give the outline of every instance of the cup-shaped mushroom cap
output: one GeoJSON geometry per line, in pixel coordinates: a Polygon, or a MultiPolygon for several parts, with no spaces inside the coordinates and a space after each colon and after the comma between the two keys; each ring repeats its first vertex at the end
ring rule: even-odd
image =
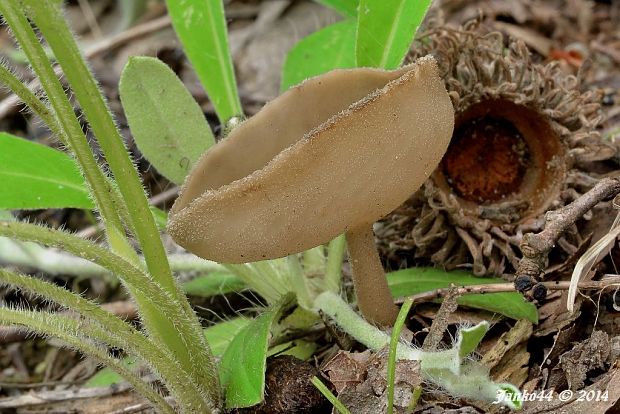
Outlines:
{"type": "Polygon", "coordinates": [[[396,71],[365,69],[338,70],[310,79],[288,91],[268,104],[257,114],[237,127],[228,137],[205,153],[190,173],[170,214],[168,229],[175,241],[188,250],[202,257],[226,263],[239,263],[282,257],[317,246],[352,228],[371,224],[403,203],[432,173],[448,146],[454,123],[453,108],[433,58],[429,56],[396,71]]]}

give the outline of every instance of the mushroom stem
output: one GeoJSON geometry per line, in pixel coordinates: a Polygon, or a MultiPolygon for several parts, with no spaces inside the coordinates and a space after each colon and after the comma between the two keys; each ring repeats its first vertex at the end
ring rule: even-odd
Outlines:
{"type": "Polygon", "coordinates": [[[350,230],[346,234],[350,263],[352,267],[354,286],[357,298],[358,307],[365,318],[371,322],[383,326],[392,326],[398,314],[398,307],[394,304],[375,245],[372,225],[365,225],[350,230]]]}

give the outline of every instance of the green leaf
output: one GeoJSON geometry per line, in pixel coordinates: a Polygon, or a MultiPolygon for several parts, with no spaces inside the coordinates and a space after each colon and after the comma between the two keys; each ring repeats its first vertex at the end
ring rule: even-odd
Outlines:
{"type": "MultiPolygon", "coordinates": [[[[454,271],[448,272],[437,268],[410,268],[386,274],[393,297],[404,297],[441,288],[447,288],[453,284],[457,286],[464,286],[493,283],[505,283],[503,279],[493,278],[480,278],[464,271],[454,271]]],[[[536,308],[532,303],[528,302],[518,292],[504,292],[500,293],[492,293],[464,295],[456,299],[458,304],[469,307],[499,313],[513,319],[527,319],[534,323],[538,323],[538,313],[536,308]]]]}
{"type": "Polygon", "coordinates": [[[288,53],[283,67],[281,89],[283,91],[307,79],[324,73],[337,68],[355,68],[355,20],[350,19],[326,27],[306,37],[296,44],[288,53]]]}
{"type": "Polygon", "coordinates": [[[389,6],[384,0],[360,0],[357,29],[356,44],[356,51],[357,65],[361,67],[375,67],[387,69],[394,69],[400,66],[429,7],[432,0],[396,0],[389,2],[389,6]]]}
{"type": "Polygon", "coordinates": [[[183,288],[186,294],[201,297],[209,297],[234,292],[238,292],[242,290],[246,287],[245,283],[235,275],[224,271],[216,271],[203,276],[197,277],[183,284],[183,288]]]}
{"type": "Polygon", "coordinates": [[[5,133],[0,133],[0,180],[2,187],[0,194],[0,209],[34,209],[57,208],[74,208],[93,209],[94,205],[75,161],[68,155],[61,151],[5,133]]]}
{"type": "Polygon", "coordinates": [[[355,17],[357,13],[357,9],[359,5],[359,0],[317,0],[317,2],[333,9],[337,11],[342,15],[346,17],[355,17]]]}
{"type": "Polygon", "coordinates": [[[489,322],[484,321],[472,327],[468,328],[462,328],[459,332],[456,346],[458,350],[459,357],[462,359],[474,351],[490,328],[489,322]]]}
{"type": "Polygon", "coordinates": [[[266,357],[267,355],[270,329],[283,310],[291,302],[291,296],[287,294],[285,298],[266,311],[241,330],[226,349],[220,364],[220,380],[224,391],[226,408],[233,408],[248,407],[260,403],[263,398],[265,383],[266,357]]]}
{"type": "MultiPolygon", "coordinates": [[[[222,355],[230,343],[240,330],[247,326],[253,320],[243,317],[240,317],[222,322],[205,329],[203,332],[214,356],[217,357],[222,355]]],[[[85,383],[85,387],[104,387],[119,383],[125,380],[122,377],[110,368],[104,368],[99,371],[85,383]]],[[[131,357],[126,357],[121,361],[126,367],[131,368],[135,366],[137,362],[135,358],[131,357]]]]}
{"type": "Polygon", "coordinates": [[[243,329],[250,325],[253,320],[246,317],[239,317],[218,323],[207,328],[203,331],[209,345],[214,356],[218,357],[223,355],[231,343],[243,329]]]}
{"type": "Polygon", "coordinates": [[[166,0],[167,8],[173,24],[174,29],[182,44],[186,54],[211,100],[222,124],[226,123],[231,117],[243,115],[235,81],[232,60],[228,47],[227,30],[222,0],[195,1],[191,0],[166,0]]]}
{"type": "Polygon", "coordinates": [[[155,58],[145,57],[131,57],[122,73],[119,85],[120,98],[134,139],[139,149],[149,162],[163,175],[175,184],[182,184],[186,175],[197,160],[215,141],[210,128],[201,109],[175,73],[164,63],[155,58]]]}

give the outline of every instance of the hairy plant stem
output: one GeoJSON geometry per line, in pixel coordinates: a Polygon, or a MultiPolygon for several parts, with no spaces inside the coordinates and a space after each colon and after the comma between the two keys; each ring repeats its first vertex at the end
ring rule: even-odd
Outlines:
{"type": "MultiPolygon", "coordinates": [[[[43,247],[35,243],[23,242],[0,236],[0,263],[5,265],[32,268],[50,275],[65,275],[74,276],[80,280],[92,278],[101,278],[112,284],[117,283],[118,279],[108,270],[94,263],[67,253],[43,247]]],[[[202,259],[187,253],[169,255],[169,261],[173,272],[194,272],[207,273],[221,271],[226,271],[225,267],[215,262],[202,259]]]]}
{"type": "Polygon", "coordinates": [[[131,223],[143,252],[149,272],[155,280],[174,296],[182,296],[173,280],[163,245],[137,172],[95,80],[83,58],[73,36],[62,15],[59,2],[48,0],[23,0],[28,14],[32,18],[53,51],[78,101],[103,152],[117,183],[126,205],[131,223]]]}
{"type": "MultiPolygon", "coordinates": [[[[340,295],[330,291],[326,291],[317,296],[313,305],[322,311],[322,312],[335,320],[340,328],[368,348],[376,351],[386,346],[390,343],[390,336],[376,327],[369,323],[355,312],[346,301],[342,299],[340,295]]],[[[396,351],[398,359],[420,360],[422,352],[400,343],[399,343],[396,351]]]]}
{"type": "MultiPolygon", "coordinates": [[[[107,239],[112,249],[119,254],[130,259],[135,257],[135,252],[127,239],[119,216],[117,212],[120,207],[116,206],[110,194],[110,188],[103,173],[93,155],[81,127],[48,58],[29,22],[21,11],[17,0],[0,1],[0,12],[11,29],[14,35],[27,57],[33,69],[38,76],[55,113],[59,128],[64,132],[58,137],[66,137],[66,143],[75,156],[93,196],[95,204],[101,215],[105,226],[107,239]]],[[[35,103],[33,109],[43,109],[35,103]]],[[[55,123],[50,121],[50,127],[54,128],[55,123]]]]}
{"type": "MultiPolygon", "coordinates": [[[[205,403],[202,398],[201,388],[189,381],[186,374],[176,361],[170,359],[166,353],[133,327],[103,309],[93,302],[48,282],[23,275],[17,274],[0,269],[0,283],[22,290],[46,300],[50,300],[72,311],[76,312],[84,319],[80,321],[82,335],[103,342],[107,345],[123,349],[130,354],[135,355],[148,364],[151,369],[162,378],[182,405],[193,406],[201,406],[205,403]],[[182,383],[184,388],[179,389],[182,383]]],[[[74,321],[74,319],[58,314],[49,314],[52,319],[74,321]]],[[[4,309],[0,309],[1,315],[4,309]]],[[[66,321],[63,326],[67,325],[66,321]]]]}
{"type": "Polygon", "coordinates": [[[111,356],[106,349],[96,344],[89,338],[80,334],[88,330],[82,322],[66,317],[61,317],[60,315],[22,310],[14,310],[0,307],[0,322],[23,326],[29,330],[49,336],[56,337],[71,347],[95,359],[99,362],[108,366],[128,381],[138,392],[149,400],[163,413],[174,414],[174,410],[159,393],[132,371],[124,366],[120,360],[111,356]]]}
{"type": "MultiPolygon", "coordinates": [[[[507,390],[516,395],[520,392],[512,384],[492,382],[483,367],[474,362],[463,362],[466,355],[473,351],[489,328],[488,323],[482,322],[473,327],[462,329],[453,348],[441,351],[425,351],[417,349],[403,343],[391,344],[392,352],[397,360],[413,360],[420,361],[421,372],[428,379],[443,387],[453,395],[461,395],[473,398],[494,401],[499,390],[507,390]]],[[[391,341],[390,336],[376,327],[370,324],[350,308],[349,304],[336,293],[330,291],[326,291],[317,296],[314,302],[314,307],[333,319],[341,329],[371,350],[377,351],[387,346],[391,341]]],[[[504,405],[515,408],[511,401],[502,401],[504,405]]]]}
{"type": "MultiPolygon", "coordinates": [[[[69,139],[60,125],[55,113],[34,93],[25,85],[6,67],[0,62],[0,84],[4,83],[14,94],[22,100],[24,104],[38,116],[50,130],[54,136],[58,138],[63,144],[70,148],[71,146],[69,139]]],[[[131,224],[126,207],[122,201],[122,198],[116,185],[110,177],[104,175],[108,189],[107,191],[112,199],[115,206],[122,207],[118,211],[121,222],[131,228],[131,224]]],[[[123,255],[137,264],[137,254],[129,245],[129,249],[115,249],[115,245],[111,245],[112,249],[117,253],[123,255]]],[[[124,245],[122,247],[128,247],[124,245]]]]}
{"type": "Polygon", "coordinates": [[[25,85],[2,63],[0,63],[0,83],[4,84],[7,88],[21,99],[25,105],[29,107],[52,131],[56,135],[62,140],[64,138],[60,132],[56,119],[53,113],[45,103],[43,102],[25,85]]]}
{"type": "Polygon", "coordinates": [[[177,362],[190,379],[201,387],[202,394],[209,397],[216,407],[219,403],[219,385],[216,368],[200,325],[195,315],[188,315],[174,298],[142,270],[102,247],[64,232],[21,222],[0,222],[0,235],[24,241],[36,242],[49,246],[63,249],[71,253],[102,266],[118,276],[133,296],[139,299],[138,306],[145,328],[156,341],[167,348],[171,357],[177,362]]]}
{"type": "MultiPolygon", "coordinates": [[[[197,319],[180,288],[173,280],[168,261],[137,173],[92,74],[83,60],[76,43],[61,13],[59,1],[33,1],[23,0],[23,4],[30,18],[35,22],[52,49],[70,84],[94,133],[99,141],[125,202],[118,209],[127,208],[129,219],[142,248],[147,266],[152,277],[147,279],[168,293],[172,312],[164,312],[161,304],[142,292],[140,284],[126,284],[138,303],[144,323],[150,331],[170,352],[192,379],[203,387],[204,394],[217,407],[220,403],[219,385],[212,356],[197,319]]],[[[19,0],[10,0],[5,8],[11,13],[7,21],[14,26],[14,31],[24,35],[16,35],[26,53],[28,47],[32,52],[27,54],[42,82],[63,129],[80,127],[45,55],[37,52],[37,48],[42,50],[28,22],[17,5],[19,0]]],[[[113,208],[115,228],[123,230],[122,239],[127,243],[121,220],[113,206],[118,198],[109,196],[100,203],[100,208],[113,208]]],[[[93,158],[89,148],[85,156],[93,158]]],[[[101,173],[93,159],[93,166],[101,173]]],[[[77,136],[74,131],[67,136],[77,136]]],[[[108,224],[106,216],[103,221],[108,224]]]]}

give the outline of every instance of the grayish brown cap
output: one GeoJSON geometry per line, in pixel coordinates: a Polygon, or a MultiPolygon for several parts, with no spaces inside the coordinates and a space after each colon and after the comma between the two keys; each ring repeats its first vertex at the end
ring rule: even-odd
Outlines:
{"type": "Polygon", "coordinates": [[[170,214],[168,230],[177,243],[199,256],[225,263],[248,262],[282,257],[317,246],[351,229],[371,224],[400,205],[427,179],[441,159],[450,141],[454,120],[453,109],[433,57],[427,56],[414,64],[395,71],[367,69],[335,70],[296,86],[265,106],[261,111],[232,131],[228,137],[209,150],[198,162],[188,177],[170,214]]]}

